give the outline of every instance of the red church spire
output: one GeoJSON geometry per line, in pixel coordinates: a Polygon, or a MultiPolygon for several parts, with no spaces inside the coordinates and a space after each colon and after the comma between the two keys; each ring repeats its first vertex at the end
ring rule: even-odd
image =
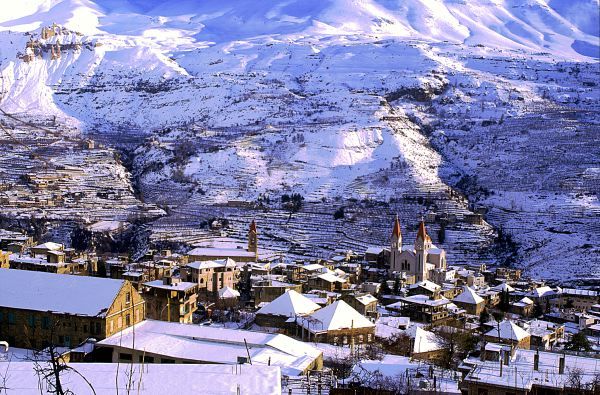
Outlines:
{"type": "Polygon", "coordinates": [[[399,220],[398,215],[396,215],[392,236],[401,236],[401,231],[400,224],[399,220]]]}

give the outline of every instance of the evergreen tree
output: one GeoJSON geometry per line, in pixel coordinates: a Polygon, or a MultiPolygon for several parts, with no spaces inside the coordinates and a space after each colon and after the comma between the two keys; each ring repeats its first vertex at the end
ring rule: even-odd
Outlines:
{"type": "Polygon", "coordinates": [[[391,292],[391,290],[387,282],[388,281],[384,279],[381,283],[380,291],[380,295],[389,295],[391,292]]]}
{"type": "Polygon", "coordinates": [[[570,341],[566,344],[565,348],[568,350],[577,351],[590,351],[591,347],[589,341],[585,335],[582,331],[572,336],[570,341]]]}
{"type": "Polygon", "coordinates": [[[400,281],[399,277],[396,277],[394,282],[393,291],[394,295],[399,295],[400,291],[400,281]]]}

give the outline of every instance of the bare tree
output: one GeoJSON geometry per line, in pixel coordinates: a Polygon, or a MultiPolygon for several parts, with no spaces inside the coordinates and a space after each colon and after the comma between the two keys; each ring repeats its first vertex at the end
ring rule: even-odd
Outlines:
{"type": "Polygon", "coordinates": [[[62,380],[62,376],[66,373],[72,373],[80,377],[89,387],[94,395],[96,394],[95,390],[90,382],[78,371],[74,368],[68,365],[54,342],[55,330],[60,324],[61,321],[57,320],[50,325],[50,339],[49,343],[45,349],[34,351],[33,355],[29,360],[33,362],[33,367],[38,379],[38,384],[41,391],[44,386],[47,393],[62,395],[75,394],[63,385],[62,380]]]}
{"type": "Polygon", "coordinates": [[[584,387],[583,381],[583,377],[584,373],[582,369],[578,368],[568,368],[568,375],[566,383],[565,383],[567,387],[574,390],[581,391],[584,387]]]}

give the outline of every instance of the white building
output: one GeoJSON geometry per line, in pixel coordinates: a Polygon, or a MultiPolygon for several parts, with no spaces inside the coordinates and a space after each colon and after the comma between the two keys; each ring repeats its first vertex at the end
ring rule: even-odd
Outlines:
{"type": "Polygon", "coordinates": [[[145,361],[149,363],[207,363],[235,365],[241,363],[250,363],[254,365],[280,366],[283,375],[299,376],[310,370],[320,370],[322,366],[322,352],[310,345],[281,334],[277,334],[185,324],[146,320],[124,331],[118,336],[112,336],[98,342],[98,347],[112,348],[112,361],[124,363],[145,361]]]}
{"type": "Polygon", "coordinates": [[[430,279],[430,272],[436,270],[441,271],[445,271],[447,267],[446,256],[445,250],[438,248],[432,244],[432,240],[426,231],[424,222],[421,221],[414,245],[410,246],[402,246],[402,236],[399,219],[396,217],[392,234],[389,263],[390,263],[389,274],[397,274],[409,276],[414,276],[416,282],[430,279]]]}

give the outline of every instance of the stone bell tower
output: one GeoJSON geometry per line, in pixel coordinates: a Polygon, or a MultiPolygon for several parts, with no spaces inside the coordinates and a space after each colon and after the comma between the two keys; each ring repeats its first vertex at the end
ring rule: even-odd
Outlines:
{"type": "Polygon", "coordinates": [[[254,252],[256,257],[256,260],[258,260],[257,231],[256,223],[253,219],[252,221],[249,228],[248,235],[248,251],[250,252],[254,252]]]}
{"type": "Polygon", "coordinates": [[[425,227],[424,221],[421,220],[414,245],[416,257],[416,265],[415,269],[416,281],[423,281],[428,279],[428,275],[426,263],[427,263],[427,254],[432,245],[432,241],[430,237],[427,233],[425,227]]]}

